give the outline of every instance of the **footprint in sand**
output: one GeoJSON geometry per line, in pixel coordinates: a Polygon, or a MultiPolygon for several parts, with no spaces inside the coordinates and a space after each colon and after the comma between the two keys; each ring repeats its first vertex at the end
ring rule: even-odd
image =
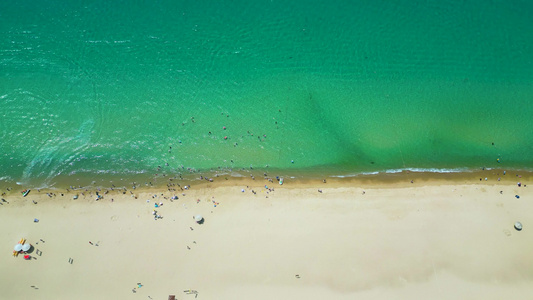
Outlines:
{"type": "Polygon", "coordinates": [[[506,236],[511,236],[511,232],[507,229],[504,229],[503,232],[506,236]]]}

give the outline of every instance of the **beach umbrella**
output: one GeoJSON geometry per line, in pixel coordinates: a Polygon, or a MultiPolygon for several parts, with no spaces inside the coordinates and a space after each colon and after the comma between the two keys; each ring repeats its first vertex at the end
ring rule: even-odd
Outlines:
{"type": "Polygon", "coordinates": [[[22,244],[17,244],[14,246],[14,250],[18,252],[22,250],[22,244]]]}
{"type": "Polygon", "coordinates": [[[31,246],[31,244],[27,243],[26,243],[22,245],[22,249],[23,251],[27,251],[30,250],[31,246]]]}
{"type": "Polygon", "coordinates": [[[200,215],[196,215],[195,218],[194,218],[196,222],[201,222],[203,219],[204,218],[200,215]]]}

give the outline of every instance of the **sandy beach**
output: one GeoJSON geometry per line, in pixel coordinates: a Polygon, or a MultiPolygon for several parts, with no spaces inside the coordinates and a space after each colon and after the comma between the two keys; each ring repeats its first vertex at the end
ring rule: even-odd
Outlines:
{"type": "Polygon", "coordinates": [[[329,180],[325,183],[319,180],[305,182],[287,179],[283,185],[263,179],[237,179],[193,182],[188,190],[177,186],[156,188],[151,187],[100,189],[101,199],[97,200],[96,190],[33,190],[23,198],[17,188],[5,192],[0,210],[0,247],[3,251],[0,261],[3,270],[0,285],[1,299],[167,299],[170,294],[179,299],[497,299],[510,298],[525,299],[533,295],[533,192],[526,179],[510,173],[499,182],[494,174],[481,181],[474,175],[450,175],[444,180],[424,180],[421,174],[411,183],[411,175],[403,175],[393,181],[329,180]],[[12,256],[13,245],[25,237],[33,246],[30,260],[12,256]],[[199,214],[204,217],[205,223],[197,224],[193,218],[199,214]],[[522,222],[523,230],[515,230],[514,223],[522,222]],[[162,218],[154,220],[153,209],[162,218]]]}

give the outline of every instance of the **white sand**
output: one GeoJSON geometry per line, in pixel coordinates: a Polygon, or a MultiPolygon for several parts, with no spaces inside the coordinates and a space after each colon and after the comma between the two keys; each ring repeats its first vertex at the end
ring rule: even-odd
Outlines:
{"type": "Polygon", "coordinates": [[[241,182],[217,186],[193,187],[176,201],[163,200],[164,206],[157,209],[164,219],[154,221],[152,214],[154,200],[151,195],[163,193],[167,198],[175,194],[165,191],[138,194],[138,199],[112,192],[99,202],[88,196],[73,200],[71,195],[49,197],[34,190],[26,199],[12,193],[7,198],[10,203],[0,206],[0,245],[4,253],[0,258],[2,269],[0,284],[0,299],[149,299],[166,299],[172,293],[179,299],[196,299],[182,291],[191,289],[199,292],[197,299],[502,299],[507,298],[526,299],[533,295],[533,194],[530,187],[518,187],[512,183],[475,182],[471,185],[444,183],[355,187],[351,184],[335,184],[298,185],[287,180],[283,186],[275,185],[275,191],[266,195],[262,180],[255,183],[256,196],[241,182]],[[23,236],[43,253],[30,261],[12,257],[12,248],[23,236]],[[192,218],[196,213],[205,216],[205,224],[197,225],[192,218]],[[512,226],[520,220],[525,228],[519,233],[512,226]],[[144,285],[132,292],[138,282],[144,285]],[[215,208],[211,200],[221,203],[215,208]]]}

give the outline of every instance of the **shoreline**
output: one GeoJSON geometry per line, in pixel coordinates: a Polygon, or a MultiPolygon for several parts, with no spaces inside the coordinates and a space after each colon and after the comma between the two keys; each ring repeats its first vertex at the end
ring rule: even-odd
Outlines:
{"type": "Polygon", "coordinates": [[[322,179],[312,178],[283,178],[282,186],[276,179],[269,176],[253,177],[233,177],[193,178],[182,180],[168,177],[166,182],[158,181],[151,185],[147,184],[130,183],[130,185],[115,186],[110,181],[108,186],[95,185],[43,188],[30,189],[30,193],[24,198],[21,187],[2,187],[0,191],[3,202],[16,201],[13,203],[25,203],[55,200],[59,202],[78,199],[90,202],[107,201],[117,198],[126,198],[138,199],[148,195],[159,195],[166,200],[188,194],[194,191],[212,191],[218,189],[230,189],[260,192],[283,190],[313,189],[320,193],[324,189],[358,189],[362,191],[366,189],[391,190],[395,189],[426,188],[446,186],[497,187],[516,187],[519,182],[523,188],[527,188],[527,182],[533,182],[533,172],[524,173],[515,171],[508,171],[503,175],[503,170],[482,170],[477,172],[455,173],[420,173],[416,172],[384,173],[353,177],[331,177],[322,179]]]}
{"type": "Polygon", "coordinates": [[[491,181],[513,177],[528,179],[533,179],[533,171],[528,170],[498,169],[484,169],[458,170],[443,170],[436,172],[423,169],[405,170],[390,170],[382,172],[377,172],[354,174],[334,174],[311,172],[298,172],[280,171],[265,169],[230,171],[224,171],[190,172],[186,174],[165,174],[167,173],[112,175],[104,174],[87,177],[69,176],[58,176],[51,185],[41,185],[23,184],[12,181],[0,181],[0,191],[32,188],[33,189],[50,190],[73,189],[108,189],[114,186],[118,188],[129,188],[133,186],[163,188],[173,183],[180,182],[186,185],[200,184],[208,182],[215,185],[221,182],[232,182],[250,179],[258,180],[282,178],[286,180],[304,183],[314,183],[326,180],[330,182],[350,182],[356,184],[394,184],[412,180],[423,181],[467,182],[475,178],[483,180],[491,181]]]}

